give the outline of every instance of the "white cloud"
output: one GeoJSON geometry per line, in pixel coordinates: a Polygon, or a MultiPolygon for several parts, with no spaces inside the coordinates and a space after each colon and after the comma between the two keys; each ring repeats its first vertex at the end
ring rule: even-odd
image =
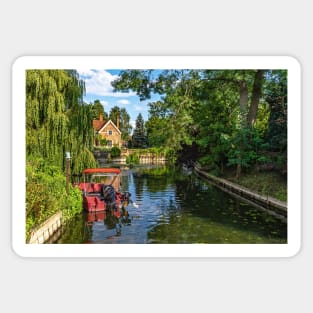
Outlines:
{"type": "Polygon", "coordinates": [[[146,109],[144,106],[138,105],[134,105],[134,110],[137,111],[142,111],[146,109]]]}
{"type": "Polygon", "coordinates": [[[112,81],[118,78],[118,75],[113,75],[108,72],[104,70],[77,69],[81,79],[85,80],[86,94],[91,94],[100,96],[123,97],[127,97],[132,96],[135,94],[130,92],[129,93],[113,92],[113,88],[111,85],[112,81]]]}
{"type": "Polygon", "coordinates": [[[105,107],[109,105],[109,102],[108,101],[100,100],[100,103],[105,107]]]}
{"type": "Polygon", "coordinates": [[[126,99],[120,99],[122,100],[118,100],[117,103],[125,105],[130,104],[130,101],[126,99]]]}

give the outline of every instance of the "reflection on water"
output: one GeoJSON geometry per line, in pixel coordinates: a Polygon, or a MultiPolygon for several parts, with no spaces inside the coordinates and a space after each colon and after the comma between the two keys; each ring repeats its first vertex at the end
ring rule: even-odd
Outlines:
{"type": "Polygon", "coordinates": [[[114,210],[98,213],[83,213],[75,218],[64,228],[61,238],[57,243],[135,243],[139,244],[146,243],[287,243],[287,224],[279,220],[265,212],[234,198],[199,178],[193,174],[163,166],[148,168],[147,167],[124,170],[121,177],[122,191],[129,191],[132,195],[132,200],[136,203],[131,203],[124,209],[114,210]]]}

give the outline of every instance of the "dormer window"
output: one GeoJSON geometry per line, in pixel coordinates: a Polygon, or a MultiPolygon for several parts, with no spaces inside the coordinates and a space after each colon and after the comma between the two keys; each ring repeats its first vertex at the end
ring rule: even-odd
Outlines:
{"type": "Polygon", "coordinates": [[[108,135],[112,135],[113,134],[112,130],[108,130],[108,135]]]}

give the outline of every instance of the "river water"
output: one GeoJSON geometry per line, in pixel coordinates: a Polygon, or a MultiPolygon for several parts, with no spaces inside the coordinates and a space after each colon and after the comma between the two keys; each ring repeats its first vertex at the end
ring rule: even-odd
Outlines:
{"type": "Polygon", "coordinates": [[[131,192],[133,202],[119,212],[88,213],[83,212],[69,223],[62,230],[62,235],[56,243],[78,244],[85,243],[108,244],[120,244],[134,243],[138,244],[169,243],[206,243],[213,244],[232,243],[236,244],[255,243],[287,243],[287,224],[268,213],[227,194],[191,172],[164,166],[155,167],[138,167],[121,172],[122,190],[131,192]]]}

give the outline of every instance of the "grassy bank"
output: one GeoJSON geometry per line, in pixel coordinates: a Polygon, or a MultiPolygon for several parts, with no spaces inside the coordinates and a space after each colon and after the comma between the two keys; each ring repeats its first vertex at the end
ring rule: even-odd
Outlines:
{"type": "Polygon", "coordinates": [[[281,201],[287,202],[287,182],[285,178],[280,174],[274,171],[268,172],[264,172],[250,171],[252,172],[242,173],[242,174],[239,180],[237,180],[234,174],[229,172],[224,173],[221,178],[223,178],[240,185],[263,195],[270,196],[277,199],[281,201]]]}

